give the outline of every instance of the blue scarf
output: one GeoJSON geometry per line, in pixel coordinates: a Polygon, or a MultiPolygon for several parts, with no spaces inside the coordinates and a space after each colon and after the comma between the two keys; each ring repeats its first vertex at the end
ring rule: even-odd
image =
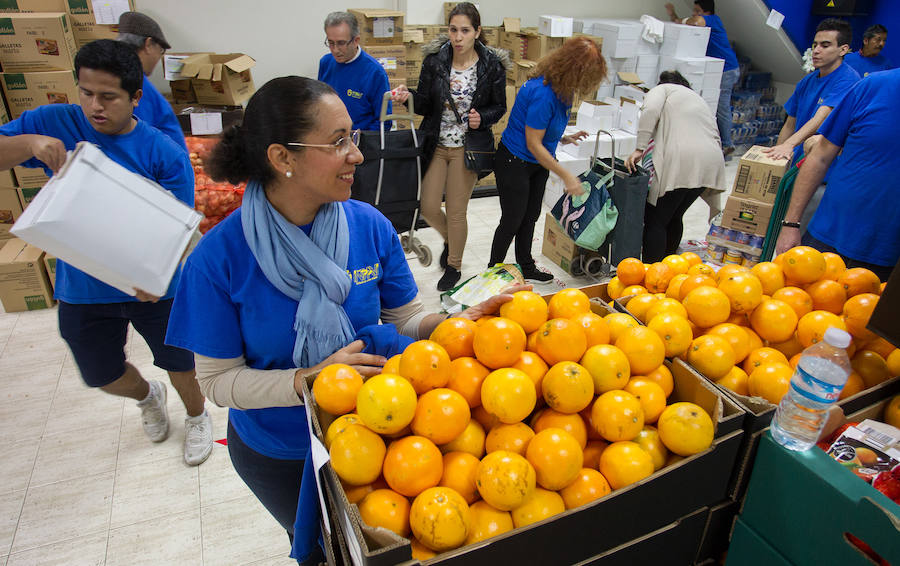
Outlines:
{"type": "Polygon", "coordinates": [[[286,220],[267,200],[262,185],[257,181],[251,181],[247,186],[243,197],[241,219],[244,235],[256,260],[267,279],[280,291],[298,303],[294,324],[296,336],[293,352],[293,361],[297,367],[307,368],[317,364],[351,341],[355,330],[342,306],[351,289],[351,280],[346,271],[349,252],[349,232],[346,214],[341,204],[337,202],[321,205],[315,217],[309,237],[300,228],[286,220]]]}

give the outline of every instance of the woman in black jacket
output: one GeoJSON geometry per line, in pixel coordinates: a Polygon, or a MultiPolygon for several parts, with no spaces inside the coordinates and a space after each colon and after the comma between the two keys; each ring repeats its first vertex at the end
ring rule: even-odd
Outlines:
{"type": "Polygon", "coordinates": [[[455,6],[449,17],[449,41],[443,37],[423,47],[425,54],[417,90],[408,90],[405,85],[394,89],[394,102],[404,102],[412,94],[416,112],[424,116],[420,129],[427,134],[425,150],[427,169],[422,183],[421,212],[426,221],[441,234],[445,242],[439,265],[445,270],[437,285],[439,291],[449,290],[459,281],[462,258],[467,236],[467,208],[478,174],[465,168],[464,147],[467,130],[488,131],[506,112],[506,68],[510,62],[505,51],[486,46],[481,36],[480,14],[472,3],[462,2],[455,6]],[[446,201],[446,215],[441,209],[442,200],[446,201]]]}

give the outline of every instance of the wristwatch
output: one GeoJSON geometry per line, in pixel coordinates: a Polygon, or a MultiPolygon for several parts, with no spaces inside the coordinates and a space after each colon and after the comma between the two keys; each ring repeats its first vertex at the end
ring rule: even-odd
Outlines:
{"type": "Polygon", "coordinates": [[[783,220],[781,223],[782,227],[787,227],[799,229],[800,227],[800,223],[798,222],[791,222],[783,220]]]}

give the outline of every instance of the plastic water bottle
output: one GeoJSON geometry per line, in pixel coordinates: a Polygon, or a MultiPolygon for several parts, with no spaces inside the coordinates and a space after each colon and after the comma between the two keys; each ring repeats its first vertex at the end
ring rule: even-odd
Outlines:
{"type": "Polygon", "coordinates": [[[782,399],[777,408],[771,428],[773,438],[780,444],[791,450],[804,451],[814,446],[827,418],[826,412],[838,399],[851,371],[851,365],[845,349],[852,339],[848,333],[835,327],[827,328],[824,340],[805,349],[791,380],[789,391],[782,399]]]}

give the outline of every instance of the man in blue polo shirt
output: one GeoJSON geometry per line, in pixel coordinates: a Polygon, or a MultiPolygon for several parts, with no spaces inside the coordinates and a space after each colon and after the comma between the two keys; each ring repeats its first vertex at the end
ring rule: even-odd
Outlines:
{"type": "MultiPolygon", "coordinates": [[[[320,59],[317,79],[333,87],[344,104],[353,122],[353,129],[370,130],[379,129],[379,121],[382,99],[385,92],[391,90],[387,74],[379,62],[361,48],[358,23],[354,15],[346,12],[332,12],[326,18],[324,25],[326,36],[325,44],[331,52],[320,59]]],[[[385,124],[385,130],[390,129],[392,123],[388,120],[385,124]]],[[[389,101],[388,111],[390,114],[391,106],[389,101]]]]}
{"type": "MultiPolygon", "coordinates": [[[[64,166],[67,152],[83,141],[95,144],[110,158],[132,172],[153,180],[189,206],[193,204],[194,177],[188,154],[167,136],[132,115],[141,98],[142,73],[140,60],[131,47],[114,40],[99,40],[83,46],[74,58],[81,105],[50,104],[25,112],[17,119],[0,127],[0,170],[18,165],[43,169],[51,176],[64,166]]],[[[153,353],[155,365],[167,371],[186,408],[184,458],[188,465],[199,465],[209,456],[212,446],[212,424],[195,376],[193,355],[189,351],[168,346],[164,342],[172,299],[180,275],[177,271],[165,295],[158,298],[136,289],[136,297],[125,294],[60,260],[57,264],[55,296],[59,301],[58,313],[60,334],[67,343],[84,381],[89,387],[97,387],[110,394],[135,399],[141,409],[144,432],[154,442],[164,441],[169,431],[165,385],[158,381],[146,382],[136,367],[127,362],[124,351],[129,323],[142,335],[153,353]]]]}
{"type": "MultiPolygon", "coordinates": [[[[693,17],[687,20],[688,24],[702,26],[711,28],[706,55],[724,60],[724,70],[720,83],[720,93],[716,115],[716,120],[724,155],[727,157],[735,150],[731,138],[732,120],[731,97],[734,86],[740,78],[739,64],[735,53],[730,44],[721,18],[715,14],[715,0],[694,0],[693,17]]],[[[674,6],[668,2],[665,6],[672,21],[676,22],[680,21],[674,11],[674,6]]]]}
{"type": "Polygon", "coordinates": [[[896,150],[896,125],[900,117],[896,103],[900,98],[900,70],[892,70],[874,74],[858,82],[834,109],[819,129],[820,141],[807,158],[796,179],[791,199],[776,247],[778,254],[799,244],[840,254],[848,267],[865,267],[876,273],[882,281],[886,280],[900,257],[900,182],[896,176],[900,166],[900,154],[896,150]],[[834,165],[821,201],[805,234],[801,238],[798,224],[800,216],[811,196],[824,177],[833,161],[834,165]],[[841,158],[834,162],[840,151],[841,158]]]}
{"type": "Polygon", "coordinates": [[[797,159],[803,152],[803,142],[815,133],[831,111],[841,100],[852,85],[860,79],[859,74],[848,65],[843,64],[843,56],[849,52],[852,32],[849,22],[832,18],[824,20],[817,26],[812,47],[812,60],[815,71],[807,75],[800,81],[784,107],[788,116],[780,132],[776,145],[764,151],[768,156],[774,159],[786,158],[797,159]]]}
{"type": "Polygon", "coordinates": [[[874,24],[864,31],[862,50],[847,54],[844,58],[844,63],[853,67],[863,78],[870,73],[893,69],[895,65],[881,53],[886,42],[887,30],[884,25],[874,24]]]}
{"type": "Polygon", "coordinates": [[[171,106],[148,79],[164,54],[171,47],[165,38],[160,27],[153,19],[139,12],[124,12],[119,19],[119,34],[117,39],[131,46],[135,51],[141,61],[143,72],[142,90],[143,94],[137,107],[134,112],[135,116],[162,131],[187,151],[182,130],[171,106]]]}

